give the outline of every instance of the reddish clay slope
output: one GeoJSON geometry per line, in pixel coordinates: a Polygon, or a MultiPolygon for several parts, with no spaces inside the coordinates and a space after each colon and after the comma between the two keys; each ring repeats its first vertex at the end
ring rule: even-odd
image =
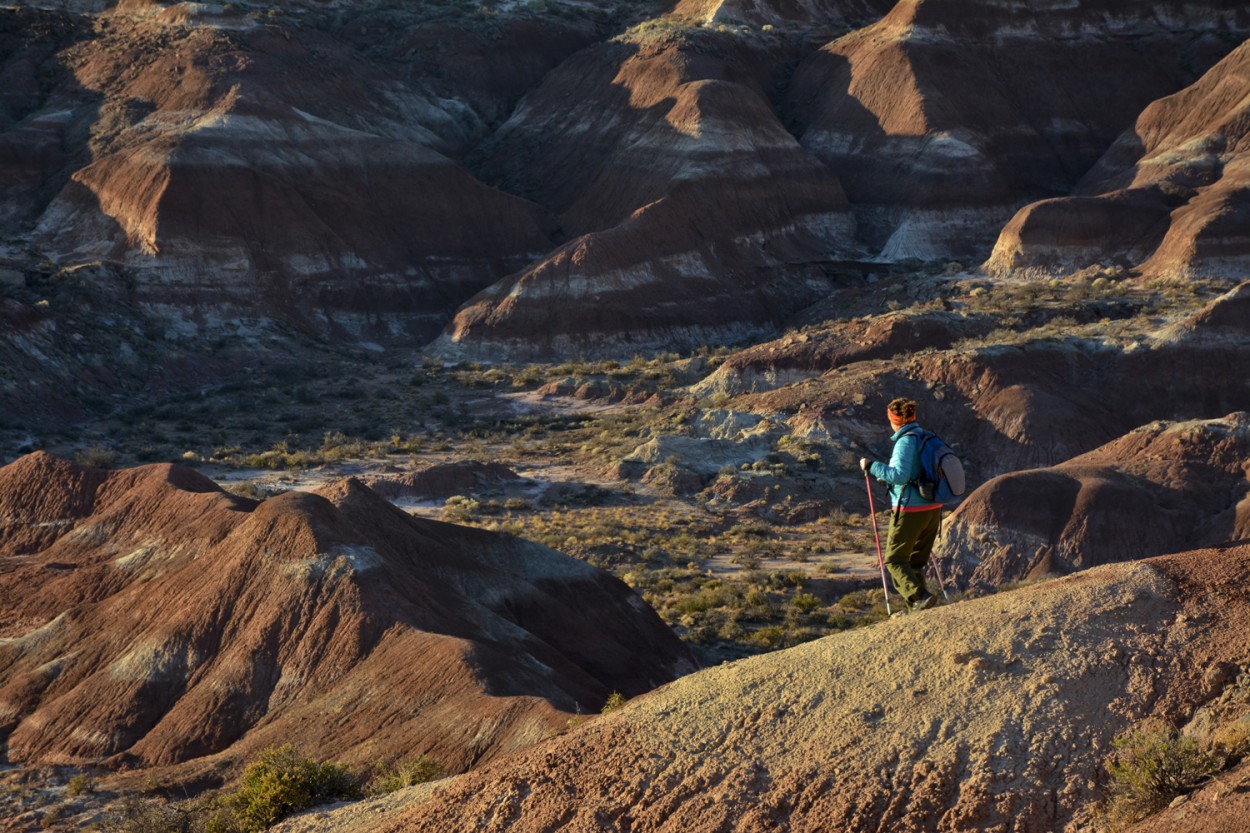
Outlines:
{"type": "Polygon", "coordinates": [[[873,249],[890,258],[984,258],[1001,226],[1024,201],[1067,193],[1149,101],[1192,82],[1250,31],[1250,11],[1234,0],[1197,5],[1179,0],[1015,3],[956,0],[902,0],[882,21],[833,41],[803,63],[790,86],[788,105],[803,144],[840,176],[860,220],[860,232],[873,249]]]}
{"type": "Polygon", "coordinates": [[[411,518],[352,479],[314,493],[290,493],[259,503],[231,496],[194,471],[165,464],[109,473],[82,469],[37,452],[0,470],[0,498],[7,528],[0,549],[0,601],[5,639],[0,640],[0,729],[10,760],[28,763],[178,764],[218,752],[233,762],[269,744],[293,742],[329,757],[366,763],[428,752],[456,771],[535,741],[564,722],[569,711],[596,709],[613,689],[634,695],[693,668],[685,647],[626,586],[578,561],[517,539],[411,518]]]}
{"type": "MultiPolygon", "coordinates": [[[[1049,583],[925,612],[687,676],[584,728],[460,778],[416,804],[382,831],[653,831],[895,831],[1010,831],[1020,833],[1090,829],[1114,735],[1152,716],[1182,722],[1229,685],[1203,676],[1217,662],[1244,664],[1250,657],[1250,632],[1243,626],[1250,607],[1250,550],[1243,546],[1105,567],[1049,583]]],[[[332,813],[316,827],[326,833],[370,828],[336,824],[332,813]]]]}
{"type": "Polygon", "coordinates": [[[203,323],[241,313],[270,315],[314,327],[371,337],[393,332],[432,337],[455,304],[549,248],[544,213],[535,205],[484,186],[446,155],[464,146],[469,128],[434,95],[407,85],[336,41],[309,29],[257,26],[239,31],[116,14],[105,34],[65,54],[88,98],[102,98],[88,165],[77,170],[40,221],[37,236],[48,252],[64,263],[102,257],[136,269],[138,299],[203,323]]]}
{"type": "Polygon", "coordinates": [[[1017,472],[994,478],[971,494],[950,518],[939,547],[938,556],[952,563],[949,572],[959,585],[997,586],[1010,581],[1071,572],[1099,564],[1172,552],[1207,544],[1250,539],[1250,413],[1239,412],[1217,420],[1171,423],[1152,423],[1098,449],[1051,468],[1017,472]]]}
{"type": "Polygon", "coordinates": [[[1076,196],[1045,201],[1024,207],[1004,229],[986,267],[998,271],[1030,266],[1061,267],[1111,261],[1141,267],[1144,272],[1163,275],[1246,276],[1250,242],[1250,92],[1250,42],[1239,47],[1189,88],[1150,104],[1078,186],[1076,196]]]}
{"type": "Polygon", "coordinates": [[[837,180],[787,133],[774,114],[765,89],[778,56],[747,39],[692,29],[656,36],[642,33],[583,51],[550,74],[500,130],[484,170],[512,192],[526,194],[557,212],[564,232],[573,239],[532,266],[482,292],[459,311],[438,348],[445,353],[538,357],[561,353],[605,354],[661,346],[693,346],[709,339],[755,334],[816,297],[828,284],[823,274],[807,264],[846,250],[854,231],[849,209],[837,180]]]}

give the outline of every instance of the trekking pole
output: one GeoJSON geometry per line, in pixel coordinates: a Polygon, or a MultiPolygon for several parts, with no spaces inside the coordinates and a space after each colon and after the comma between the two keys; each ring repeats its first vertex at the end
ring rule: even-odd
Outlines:
{"type": "Polygon", "coordinates": [[[949,602],[950,598],[947,592],[946,585],[936,558],[931,552],[930,557],[930,562],[932,565],[945,601],[949,602]]]}
{"type": "Polygon", "coordinates": [[[882,551],[870,481],[868,472],[865,470],[865,480],[872,519],[880,569],[881,573],[884,596],[888,615],[892,615],[888,595],[888,590],[882,551]]]}

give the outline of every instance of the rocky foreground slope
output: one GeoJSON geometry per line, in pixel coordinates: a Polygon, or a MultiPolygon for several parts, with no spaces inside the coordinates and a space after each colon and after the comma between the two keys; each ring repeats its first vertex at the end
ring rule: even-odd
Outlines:
{"type": "Polygon", "coordinates": [[[1243,666],[1250,658],[1250,638],[1242,624],[1249,609],[1250,549],[1243,545],[1113,566],[844,633],[791,649],[702,671],[673,683],[584,728],[474,772],[421,799],[379,815],[352,808],[295,822],[290,830],[483,831],[609,830],[842,831],[1073,831],[1085,828],[1106,784],[1102,767],[1115,734],[1153,715],[1185,722],[1197,707],[1219,695],[1236,675],[1206,673],[1221,661],[1243,666]]]}
{"type": "Polygon", "coordinates": [[[571,713],[596,710],[612,691],[635,695],[694,668],[684,644],[623,584],[586,564],[518,539],[409,517],[352,479],[310,493],[291,492],[260,503],[230,495],[193,470],[163,464],[113,472],[83,468],[38,452],[0,469],[0,726],[9,761],[27,764],[179,765],[182,777],[218,771],[266,746],[292,742],[343,760],[368,765],[428,753],[454,772],[529,744],[564,726],[571,713]]]}

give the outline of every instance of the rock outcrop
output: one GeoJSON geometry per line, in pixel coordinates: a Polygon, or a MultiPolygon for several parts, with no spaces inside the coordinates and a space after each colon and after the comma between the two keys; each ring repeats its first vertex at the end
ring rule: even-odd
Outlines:
{"type": "MultiPolygon", "coordinates": [[[[1203,679],[1204,671],[1218,662],[1244,663],[1250,643],[1243,619],[1250,610],[1250,550],[1243,546],[1103,567],[1072,577],[910,616],[689,675],[583,728],[450,782],[380,827],[383,831],[546,830],[730,830],[931,831],[935,830],[1070,831],[1086,828],[1104,789],[1103,766],[1116,734],[1150,716],[1182,722],[1220,690],[1203,679]]],[[[296,829],[347,833],[372,820],[349,809],[296,829]]]]}
{"type": "Polygon", "coordinates": [[[1073,196],[1047,200],[1024,207],[1004,228],[986,267],[996,272],[1025,267],[1063,268],[1109,262],[1140,268],[1143,273],[1167,277],[1248,276],[1247,257],[1250,253],[1250,96],[1250,43],[1243,44],[1188,88],[1151,103],[1080,182],[1073,196]]]}
{"type": "Polygon", "coordinates": [[[1053,467],[1015,472],[994,478],[973,492],[948,520],[936,555],[950,565],[947,572],[959,586],[995,587],[1010,582],[1072,572],[1096,565],[1250,538],[1250,414],[1241,411],[1221,419],[1170,423],[1160,422],[1144,426],[1100,448],[1053,467]]]}
{"type": "Polygon", "coordinates": [[[482,292],[463,306],[435,348],[440,355],[539,358],[559,354],[619,354],[664,347],[692,347],[714,339],[735,339],[766,332],[786,315],[815,300],[831,283],[813,263],[853,249],[854,222],[838,181],[783,128],[767,95],[787,50],[782,44],[667,21],[584,51],[551,73],[493,138],[484,176],[511,192],[524,194],[556,212],[567,242],[522,271],[482,292]]]}
{"type": "Polygon", "coordinates": [[[789,87],[788,109],[803,144],[838,176],[856,210],[861,238],[885,260],[912,257],[984,260],[1003,225],[1023,203],[1067,194],[1151,100],[1184,87],[1231,50],[1250,30],[1250,12],[1234,1],[1199,5],[1171,0],[1138,3],[1113,0],[1075,4],[1061,0],[1032,3],[1000,2],[968,4],[965,0],[901,0],[883,20],[833,41],[803,62],[789,87]]]}
{"type": "Polygon", "coordinates": [[[372,764],[427,753],[455,772],[537,741],[565,724],[570,712],[596,710],[613,690],[634,696],[693,668],[689,653],[657,616],[622,583],[574,559],[518,539],[410,517],[350,478],[314,493],[291,492],[259,503],[227,494],[194,470],[164,464],[111,472],[82,468],[39,452],[0,469],[0,629],[0,732],[11,762],[175,767],[186,778],[217,772],[269,745],[292,742],[344,761],[372,764]]]}
{"type": "Polygon", "coordinates": [[[381,496],[390,499],[405,498],[423,500],[440,500],[456,495],[472,494],[487,488],[495,488],[522,480],[515,472],[503,464],[474,461],[461,461],[452,463],[434,465],[408,474],[384,475],[361,478],[363,484],[381,496]]]}
{"type": "Polygon", "coordinates": [[[760,344],[732,354],[711,374],[690,389],[700,395],[723,393],[734,395],[770,390],[805,379],[815,378],[833,369],[860,361],[889,358],[899,354],[930,349],[947,349],[957,340],[984,332],[990,324],[947,313],[910,315],[899,313],[831,324],[760,344]]]}

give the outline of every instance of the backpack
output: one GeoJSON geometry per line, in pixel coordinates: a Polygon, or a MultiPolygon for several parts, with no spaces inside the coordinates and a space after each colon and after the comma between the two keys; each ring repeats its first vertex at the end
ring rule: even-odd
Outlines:
{"type": "Polygon", "coordinates": [[[922,498],[927,501],[946,503],[962,497],[966,489],[965,475],[962,463],[949,446],[937,435],[929,431],[923,431],[919,453],[922,472],[912,483],[918,490],[922,498]]]}

